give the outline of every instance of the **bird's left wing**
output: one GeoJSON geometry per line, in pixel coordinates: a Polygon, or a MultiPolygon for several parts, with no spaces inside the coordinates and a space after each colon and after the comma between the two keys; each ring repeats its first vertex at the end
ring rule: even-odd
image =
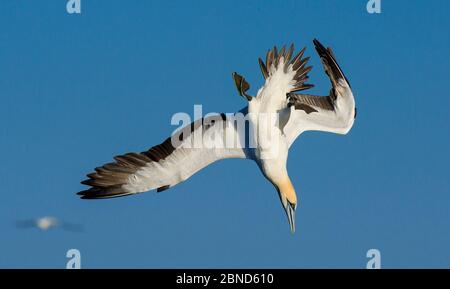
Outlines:
{"type": "Polygon", "coordinates": [[[313,40],[316,50],[320,57],[325,71],[330,79],[332,87],[328,96],[316,96],[308,94],[300,94],[290,93],[287,95],[289,100],[288,105],[282,112],[288,120],[283,130],[290,146],[302,132],[309,130],[314,130],[345,134],[349,131],[353,124],[356,113],[355,102],[350,85],[342,70],[338,64],[334,55],[330,48],[326,48],[317,40],[313,40]]]}
{"type": "Polygon", "coordinates": [[[238,144],[242,141],[232,118],[227,118],[225,114],[218,114],[200,119],[181,129],[168,138],[162,143],[140,153],[130,153],[114,157],[115,161],[96,168],[94,172],[87,175],[88,179],[81,183],[92,187],[78,193],[83,199],[96,199],[118,197],[147,191],[155,189],[159,192],[167,189],[185,180],[198,171],[217,160],[228,158],[247,158],[245,147],[238,144]]]}
{"type": "Polygon", "coordinates": [[[32,228],[37,226],[35,220],[19,220],[15,222],[15,226],[18,228],[24,229],[28,228],[32,228]]]}
{"type": "Polygon", "coordinates": [[[58,226],[62,229],[66,231],[73,232],[83,232],[84,230],[83,226],[80,224],[71,223],[67,222],[63,222],[58,226]]]}

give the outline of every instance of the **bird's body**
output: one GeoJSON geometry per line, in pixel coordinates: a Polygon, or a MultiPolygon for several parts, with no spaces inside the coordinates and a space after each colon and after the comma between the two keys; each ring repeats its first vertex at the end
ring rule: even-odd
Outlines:
{"type": "Polygon", "coordinates": [[[59,225],[59,221],[56,218],[52,217],[43,217],[36,220],[36,226],[41,229],[43,230],[47,230],[52,227],[55,227],[59,225]]]}
{"type": "Polygon", "coordinates": [[[315,130],[346,134],[352,126],[356,114],[355,103],[349,83],[337,63],[331,49],[326,49],[315,39],[314,44],[332,84],[332,88],[329,96],[316,96],[294,93],[313,87],[305,82],[308,78],[307,74],[313,67],[305,67],[309,58],[303,58],[304,49],[292,58],[293,47],[277,51],[276,47],[268,52],[265,63],[260,59],[260,65],[265,81],[254,98],[246,93],[250,86],[243,77],[235,73],[233,75],[239,94],[248,100],[248,106],[236,113],[230,115],[220,114],[200,119],[178,131],[159,145],[140,153],[132,153],[115,157],[116,162],[96,168],[95,172],[88,175],[89,179],[81,183],[92,186],[87,190],[79,193],[84,198],[90,199],[107,198],[133,194],[155,189],[163,191],[185,180],[201,169],[218,160],[228,158],[241,158],[253,160],[257,163],[263,174],[275,187],[288,217],[291,231],[295,230],[295,210],[298,202],[295,190],[287,171],[287,163],[289,148],[297,137],[304,131],[315,130]],[[242,123],[242,119],[248,123],[248,129],[242,123]]]}

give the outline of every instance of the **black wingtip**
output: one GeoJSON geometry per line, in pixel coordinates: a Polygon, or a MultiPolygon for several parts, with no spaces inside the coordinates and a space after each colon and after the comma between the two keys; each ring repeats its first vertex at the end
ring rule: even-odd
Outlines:
{"type": "Polygon", "coordinates": [[[113,198],[125,196],[132,194],[132,193],[125,191],[122,187],[122,185],[113,185],[115,186],[103,187],[92,187],[86,190],[81,191],[75,194],[81,196],[81,199],[100,199],[113,198]]]}
{"type": "Polygon", "coordinates": [[[82,196],[79,198],[85,200],[106,199],[110,199],[115,198],[122,197],[130,195],[130,193],[123,194],[111,195],[102,195],[84,194],[80,194],[78,193],[76,194],[82,196]]]}
{"type": "Polygon", "coordinates": [[[76,195],[80,196],[81,199],[87,199],[92,198],[93,194],[92,193],[92,188],[90,189],[81,191],[76,193],[76,195]],[[89,197],[90,196],[92,197],[89,197]]]}
{"type": "Polygon", "coordinates": [[[337,62],[336,58],[334,55],[333,51],[329,47],[327,48],[319,41],[315,38],[313,41],[316,50],[320,57],[326,61],[326,63],[332,71],[331,71],[333,75],[329,75],[331,76],[329,77],[342,78],[346,81],[349,86],[350,87],[351,87],[350,83],[337,62]]]}
{"type": "Polygon", "coordinates": [[[316,50],[321,57],[324,56],[328,56],[327,50],[321,42],[320,42],[316,39],[314,39],[313,42],[314,45],[316,50]]]}

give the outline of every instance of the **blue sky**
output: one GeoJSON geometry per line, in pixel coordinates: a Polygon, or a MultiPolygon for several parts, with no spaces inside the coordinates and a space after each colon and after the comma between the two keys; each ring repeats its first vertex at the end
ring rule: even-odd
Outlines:
{"type": "Polygon", "coordinates": [[[382,1],[382,14],[367,14],[365,1],[82,1],[82,15],[67,15],[64,1],[21,1],[0,2],[0,267],[65,268],[67,249],[80,249],[83,268],[180,268],[184,267],[237,268],[365,268],[367,249],[380,249],[382,267],[450,267],[450,153],[449,91],[450,2],[445,0],[425,1],[382,1]],[[213,164],[187,181],[161,194],[151,192],[130,197],[99,201],[81,201],[74,194],[84,187],[78,182],[95,167],[111,160],[112,156],[131,151],[141,151],[164,140],[173,130],[169,120],[175,112],[193,113],[193,104],[202,104],[204,112],[232,112],[244,107],[245,101],[236,94],[231,77],[233,70],[243,74],[251,84],[253,94],[263,81],[257,61],[272,46],[294,42],[297,47],[306,46],[314,68],[310,75],[316,94],[327,94],[330,86],[312,46],[313,37],[332,47],[353,88],[359,114],[351,132],[345,136],[310,131],[298,139],[290,151],[288,167],[300,201],[297,211],[297,232],[292,236],[275,190],[261,175],[254,163],[240,160],[227,160],[213,164]],[[70,222],[84,224],[85,233],[15,229],[15,220],[52,215],[70,222]]]}

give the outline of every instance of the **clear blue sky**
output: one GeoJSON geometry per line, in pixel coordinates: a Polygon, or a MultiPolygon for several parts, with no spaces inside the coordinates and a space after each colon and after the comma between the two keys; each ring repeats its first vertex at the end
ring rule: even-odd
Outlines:
{"type": "Polygon", "coordinates": [[[0,1],[0,267],[65,267],[67,250],[74,247],[81,251],[83,267],[171,268],[186,267],[249,267],[304,268],[365,267],[367,249],[380,249],[383,267],[450,267],[450,120],[449,68],[450,24],[450,2],[446,0],[422,1],[382,1],[382,14],[376,15],[366,13],[366,1],[94,1],[82,0],[82,15],[66,14],[65,1],[0,1]],[[316,94],[328,94],[329,84],[312,45],[313,37],[332,47],[354,90],[359,116],[347,137],[310,131],[297,140],[290,152],[288,167],[300,200],[297,212],[297,233],[292,235],[275,191],[251,161],[228,160],[213,164],[187,181],[160,195],[152,192],[124,198],[99,201],[81,201],[74,194],[83,188],[78,182],[95,167],[111,160],[112,156],[131,151],[142,151],[166,138],[174,128],[170,124],[171,114],[182,111],[192,113],[194,104],[203,104],[205,112],[219,111],[232,112],[244,107],[245,101],[235,92],[230,73],[237,71],[247,77],[254,91],[263,82],[257,61],[271,46],[294,42],[299,47],[306,46],[314,68],[310,76],[316,94]],[[19,230],[13,226],[15,220],[52,215],[70,222],[83,224],[86,232],[78,234],[62,231],[19,230]]]}

